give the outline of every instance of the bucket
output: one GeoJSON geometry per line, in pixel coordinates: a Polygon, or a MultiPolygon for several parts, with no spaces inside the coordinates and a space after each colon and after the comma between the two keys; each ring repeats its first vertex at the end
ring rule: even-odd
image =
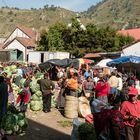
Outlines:
{"type": "Polygon", "coordinates": [[[67,118],[74,119],[72,118],[77,118],[78,116],[78,98],[76,97],[70,96],[66,96],[65,99],[64,114],[65,117],[67,118]]]}

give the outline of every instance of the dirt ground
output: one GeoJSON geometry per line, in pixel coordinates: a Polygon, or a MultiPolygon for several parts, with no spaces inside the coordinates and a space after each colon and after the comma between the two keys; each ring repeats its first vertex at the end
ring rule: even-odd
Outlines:
{"type": "Polygon", "coordinates": [[[27,113],[28,123],[29,123],[27,131],[25,135],[23,136],[8,136],[8,140],[70,140],[70,137],[72,129],[72,119],[68,119],[64,117],[61,113],[61,111],[55,108],[52,108],[52,111],[48,113],[45,113],[41,111],[37,112],[34,112],[29,110],[27,113]]]}
{"type": "MultiPolygon", "coordinates": [[[[26,116],[28,119],[28,127],[25,135],[23,136],[8,136],[8,140],[70,140],[71,138],[72,125],[73,119],[69,119],[64,117],[63,114],[64,111],[63,110],[59,110],[55,108],[52,108],[50,113],[45,113],[42,111],[34,112],[30,110],[29,109],[26,115],[26,116]]],[[[55,94],[54,94],[56,99],[57,99],[59,92],[59,90],[55,90],[55,94]]],[[[84,119],[82,118],[77,118],[81,121],[84,121],[84,119]]]]}

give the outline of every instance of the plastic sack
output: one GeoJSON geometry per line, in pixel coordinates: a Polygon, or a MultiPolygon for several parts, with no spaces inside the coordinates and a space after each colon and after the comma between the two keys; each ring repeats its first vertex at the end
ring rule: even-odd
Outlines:
{"type": "Polygon", "coordinates": [[[79,118],[75,118],[74,120],[73,118],[73,129],[71,135],[71,140],[79,140],[79,138],[78,127],[83,123],[77,119],[79,118]]]}

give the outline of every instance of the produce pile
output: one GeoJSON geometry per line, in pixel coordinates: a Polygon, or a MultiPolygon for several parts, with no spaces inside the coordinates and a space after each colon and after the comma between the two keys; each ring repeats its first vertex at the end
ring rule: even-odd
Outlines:
{"type": "Polygon", "coordinates": [[[13,92],[14,96],[14,101],[16,102],[18,95],[22,90],[22,88],[21,88],[14,83],[12,83],[13,92]]]}
{"type": "MultiPolygon", "coordinates": [[[[37,84],[37,80],[41,79],[42,77],[42,75],[38,76],[40,77],[32,77],[32,82],[30,83],[30,87],[33,94],[31,98],[30,107],[31,110],[34,111],[38,111],[43,109],[42,93],[40,90],[40,87],[38,83],[37,84]]],[[[54,95],[52,95],[51,100],[51,107],[56,107],[57,103],[55,98],[54,95]]]]}
{"type": "Polygon", "coordinates": [[[15,65],[10,65],[12,66],[8,66],[4,67],[4,70],[3,71],[7,73],[7,77],[9,77],[9,79],[12,75],[12,74],[17,72],[17,66],[15,65]]]}
{"type": "Polygon", "coordinates": [[[32,77],[32,82],[30,83],[30,87],[33,94],[31,98],[30,105],[30,109],[33,111],[37,111],[42,110],[43,106],[42,96],[42,92],[40,91],[40,87],[38,83],[37,84],[37,80],[41,79],[40,78],[36,79],[35,77],[32,77]]]}
{"type": "Polygon", "coordinates": [[[18,111],[15,107],[11,106],[9,106],[7,114],[3,117],[2,124],[2,128],[4,129],[5,133],[5,134],[10,135],[16,135],[14,134],[20,135],[24,135],[26,131],[28,124],[27,120],[24,114],[18,111]]]}
{"type": "MultiPolygon", "coordinates": [[[[40,90],[40,87],[38,83],[37,84],[37,80],[42,79],[44,77],[43,73],[39,72],[37,72],[35,76],[32,77],[32,80],[30,84],[30,87],[32,94],[31,100],[29,104],[28,103],[28,108],[32,110],[33,111],[38,111],[43,109],[42,93],[40,90]]],[[[25,78],[22,78],[19,83],[19,86],[18,86],[14,83],[12,83],[13,92],[14,96],[14,100],[16,103],[18,95],[22,90],[24,86],[24,84],[26,80],[25,78]]],[[[17,66],[15,65],[10,65],[12,66],[8,66],[4,67],[4,72],[5,72],[9,75],[6,77],[12,77],[13,73],[16,77],[17,76],[16,71],[17,73],[17,66]]],[[[53,95],[51,100],[52,104],[51,107],[56,107],[57,103],[56,104],[56,100],[54,96],[53,95]]]]}
{"type": "Polygon", "coordinates": [[[78,128],[79,138],[79,140],[96,140],[96,135],[94,127],[94,125],[92,124],[86,123],[81,124],[78,128]]]}
{"type": "MultiPolygon", "coordinates": [[[[18,108],[16,108],[16,103],[18,96],[19,92],[20,94],[22,90],[23,90],[26,79],[22,77],[17,86],[13,81],[11,85],[12,85],[14,98],[14,105],[12,102],[12,106],[10,100],[9,101],[9,105],[7,114],[3,117],[2,122],[2,127],[5,132],[5,134],[10,135],[24,135],[26,131],[28,124],[27,120],[24,113],[20,112],[18,108]]],[[[38,83],[36,82],[40,79],[43,79],[44,77],[43,73],[39,72],[34,76],[32,78],[30,84],[31,93],[32,93],[31,99],[29,103],[28,104],[28,109],[30,109],[33,111],[39,111],[43,109],[42,91],[41,93],[40,88],[40,87],[38,83]]],[[[4,67],[4,72],[8,73],[7,74],[7,77],[11,78],[14,76],[19,76],[17,73],[17,66],[15,65],[10,65],[12,66],[8,66],[4,67]]],[[[52,95],[51,103],[52,101],[51,107],[56,107],[57,104],[56,99],[54,95],[52,95]]]]}

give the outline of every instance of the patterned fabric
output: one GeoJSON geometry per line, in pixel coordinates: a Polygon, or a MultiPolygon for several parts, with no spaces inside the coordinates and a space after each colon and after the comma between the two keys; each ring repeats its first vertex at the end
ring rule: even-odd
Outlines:
{"type": "Polygon", "coordinates": [[[94,86],[94,82],[92,81],[90,81],[90,82],[86,80],[85,82],[84,80],[83,86],[85,90],[86,93],[93,93],[94,86]]]}
{"type": "Polygon", "coordinates": [[[121,111],[116,110],[112,110],[111,117],[111,123],[112,125],[120,128],[120,129],[124,128],[125,124],[124,126],[123,118],[123,115],[119,112],[121,111]]]}
{"type": "Polygon", "coordinates": [[[115,126],[121,128],[119,129],[123,129],[125,125],[124,124],[123,119],[123,115],[119,112],[121,111],[116,110],[112,110],[104,109],[102,112],[96,113],[92,116],[94,116],[95,129],[98,135],[99,134],[104,130],[107,125],[108,127],[108,124],[111,124],[111,126],[115,126]]]}
{"type": "Polygon", "coordinates": [[[110,119],[111,114],[111,110],[108,110],[106,109],[102,111],[97,113],[94,113],[93,118],[94,116],[94,122],[95,130],[98,136],[102,131],[103,131],[105,127],[108,123],[110,119]]]}

